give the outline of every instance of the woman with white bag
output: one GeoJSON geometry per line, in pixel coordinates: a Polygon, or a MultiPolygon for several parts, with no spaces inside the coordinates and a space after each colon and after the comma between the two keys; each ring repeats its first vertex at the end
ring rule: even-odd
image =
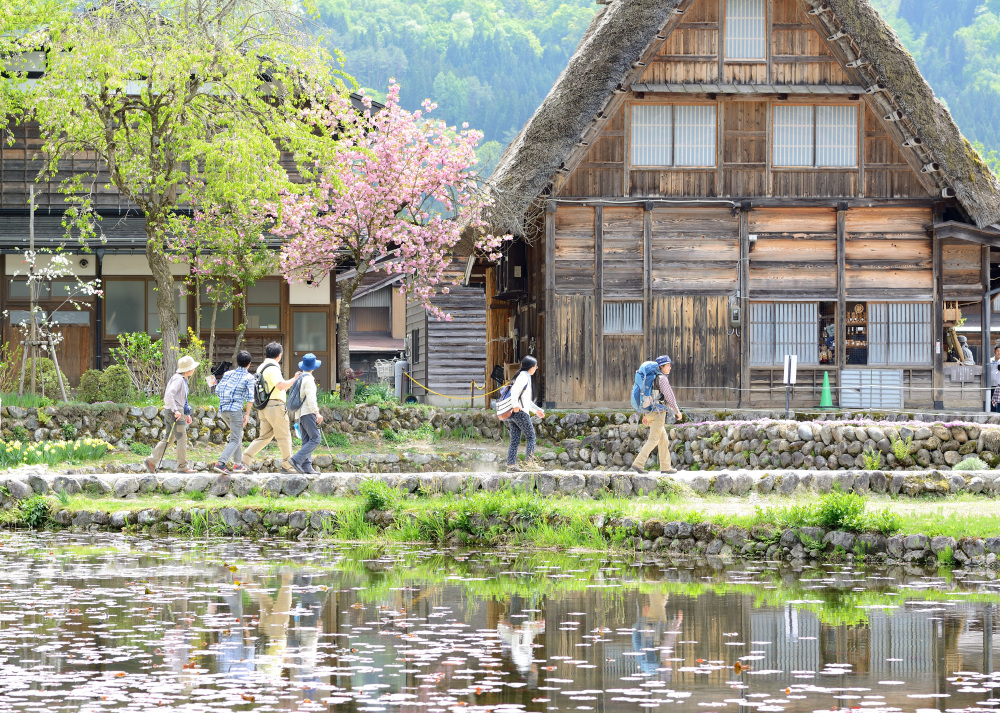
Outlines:
{"type": "Polygon", "coordinates": [[[507,457],[507,472],[520,472],[524,470],[541,470],[541,465],[534,459],[534,453],[536,440],[534,428],[529,413],[544,419],[544,411],[533,402],[532,384],[531,377],[537,370],[537,360],[531,356],[526,356],[521,360],[520,369],[514,378],[507,397],[511,403],[512,412],[507,420],[511,439],[507,457]],[[517,453],[523,433],[526,439],[526,460],[523,468],[517,464],[517,453]]]}

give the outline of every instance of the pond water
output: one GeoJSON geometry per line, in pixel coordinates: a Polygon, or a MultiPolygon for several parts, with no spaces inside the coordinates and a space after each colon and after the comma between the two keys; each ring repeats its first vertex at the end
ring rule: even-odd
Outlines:
{"type": "Polygon", "coordinates": [[[697,562],[656,562],[595,554],[459,551],[264,541],[146,539],[107,536],[7,533],[0,537],[0,711],[431,711],[680,711],[685,713],[862,710],[880,711],[993,710],[1000,708],[1000,673],[992,676],[1000,584],[981,574],[867,569],[832,564],[798,571],[773,562],[716,568],[697,562]]]}

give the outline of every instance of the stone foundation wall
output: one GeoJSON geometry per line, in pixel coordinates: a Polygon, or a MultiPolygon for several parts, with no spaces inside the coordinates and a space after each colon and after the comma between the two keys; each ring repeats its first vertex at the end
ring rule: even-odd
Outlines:
{"type": "MultiPolygon", "coordinates": [[[[863,454],[880,454],[879,470],[949,469],[968,456],[978,455],[990,468],[1000,464],[1000,427],[972,422],[926,423],[760,420],[756,421],[715,421],[670,427],[674,466],[687,470],[748,469],[849,470],[869,467],[863,454]],[[901,459],[896,452],[902,446],[907,452],[901,459]]],[[[432,428],[445,438],[461,437],[499,446],[507,431],[492,412],[397,407],[359,406],[348,409],[324,409],[324,434],[342,433],[352,442],[372,443],[372,454],[348,456],[334,452],[321,467],[362,470],[470,470],[470,457],[464,453],[412,454],[388,453],[372,437],[390,430],[397,435],[432,428]]],[[[632,412],[571,412],[550,414],[536,424],[539,438],[538,455],[551,469],[620,470],[629,466],[649,431],[632,412]]],[[[153,445],[168,433],[169,414],[152,406],[143,408],[100,404],[89,407],[71,406],[38,410],[4,407],[1,434],[5,440],[25,435],[38,442],[90,435],[118,445],[131,441],[153,445]]],[[[196,408],[188,431],[190,443],[223,445],[228,430],[215,408],[196,408]]],[[[248,442],[258,435],[253,415],[244,436],[248,442]]],[[[485,458],[492,464],[499,448],[485,458]]]]}

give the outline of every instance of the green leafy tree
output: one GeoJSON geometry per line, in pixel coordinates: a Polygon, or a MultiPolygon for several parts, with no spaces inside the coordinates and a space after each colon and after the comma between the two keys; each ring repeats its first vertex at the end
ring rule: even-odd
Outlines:
{"type": "MultiPolygon", "coordinates": [[[[293,0],[121,0],[102,4],[50,24],[46,72],[27,93],[30,116],[39,124],[50,175],[57,175],[61,161],[82,155],[96,158],[92,171],[66,178],[61,186],[71,205],[66,218],[86,238],[98,232],[92,200],[96,191],[109,184],[135,205],[145,220],[147,260],[157,284],[157,305],[162,333],[164,369],[171,374],[178,358],[179,340],[167,243],[171,217],[178,209],[200,204],[207,191],[215,198],[241,198],[247,186],[267,186],[265,193],[279,190],[271,184],[289,180],[279,161],[283,151],[308,157],[312,138],[296,105],[320,89],[330,92],[330,56],[313,42],[299,4],[293,0]]],[[[337,87],[344,89],[341,75],[336,76],[337,87]]]]}

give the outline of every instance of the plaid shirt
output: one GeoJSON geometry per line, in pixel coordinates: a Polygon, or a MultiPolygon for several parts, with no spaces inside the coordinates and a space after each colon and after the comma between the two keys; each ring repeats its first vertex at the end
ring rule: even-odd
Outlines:
{"type": "Polygon", "coordinates": [[[244,368],[236,368],[226,373],[216,387],[216,394],[220,401],[220,411],[237,411],[242,409],[247,401],[252,401],[255,378],[244,368]]]}

